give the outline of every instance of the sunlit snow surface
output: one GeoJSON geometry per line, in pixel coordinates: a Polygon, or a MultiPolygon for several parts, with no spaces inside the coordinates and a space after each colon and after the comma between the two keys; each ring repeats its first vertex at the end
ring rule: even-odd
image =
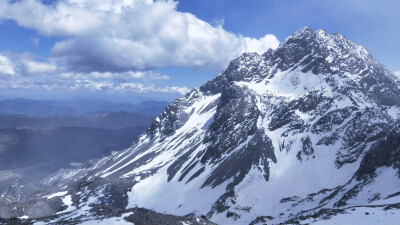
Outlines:
{"type": "Polygon", "coordinates": [[[48,199],[53,199],[51,198],[63,196],[67,194],[67,191],[62,191],[64,192],[59,192],[55,193],[45,196],[44,197],[48,199]]]}
{"type": "Polygon", "coordinates": [[[63,196],[62,200],[65,206],[66,206],[68,207],[64,210],[57,213],[58,214],[60,214],[73,211],[77,208],[76,207],[72,205],[72,199],[71,195],[68,195],[64,197],[63,196]]]}

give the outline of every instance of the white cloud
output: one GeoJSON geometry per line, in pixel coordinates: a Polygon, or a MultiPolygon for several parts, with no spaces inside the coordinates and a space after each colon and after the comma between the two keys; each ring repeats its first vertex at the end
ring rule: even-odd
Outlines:
{"type": "Polygon", "coordinates": [[[13,61],[6,56],[0,55],[0,75],[8,75],[0,80],[0,88],[7,89],[25,89],[48,90],[81,91],[96,91],[119,92],[148,93],[158,93],[177,94],[182,95],[190,90],[184,87],[155,85],[154,81],[168,80],[170,77],[166,75],[150,71],[130,71],[117,73],[107,72],[92,72],[86,73],[70,71],[63,71],[63,69],[50,62],[36,62],[29,53],[20,55],[16,55],[13,61]]]}
{"type": "Polygon", "coordinates": [[[49,90],[53,90],[76,91],[105,91],[110,92],[129,93],[156,93],[177,94],[182,95],[188,92],[190,90],[185,87],[172,86],[162,87],[155,86],[154,84],[147,84],[127,82],[119,83],[114,83],[108,80],[99,81],[89,80],[70,79],[58,80],[38,80],[32,79],[28,77],[21,77],[23,78],[12,80],[0,80],[0,88],[9,89],[49,90]]]}
{"type": "Polygon", "coordinates": [[[258,54],[262,54],[271,48],[275,49],[276,48],[279,46],[279,42],[275,36],[270,34],[268,34],[263,37],[259,39],[250,38],[246,37],[245,40],[247,45],[246,52],[257,52],[258,54]]]}
{"type": "Polygon", "coordinates": [[[147,71],[129,71],[125,73],[122,73],[123,76],[127,78],[142,79],[140,80],[146,81],[165,80],[169,80],[170,78],[168,75],[156,73],[157,72],[147,71]]]}
{"type": "Polygon", "coordinates": [[[13,62],[7,57],[2,55],[0,55],[0,75],[15,75],[16,72],[15,71],[13,62]]]}
{"type": "Polygon", "coordinates": [[[178,93],[182,95],[183,95],[190,91],[188,88],[184,87],[183,87],[171,86],[173,87],[168,87],[161,89],[161,91],[167,93],[171,92],[174,93],[178,93]]]}
{"type": "Polygon", "coordinates": [[[272,35],[267,35],[261,39],[247,38],[229,32],[223,29],[223,19],[213,26],[199,19],[192,14],[179,12],[175,9],[177,2],[170,0],[165,1],[137,0],[132,1],[122,0],[62,0],[50,5],[43,4],[38,0],[22,0],[12,3],[5,1],[0,1],[0,18],[14,20],[21,26],[34,29],[44,35],[66,37],[54,45],[52,52],[52,56],[67,63],[71,70],[76,71],[90,72],[94,71],[103,72],[116,72],[146,70],[168,66],[185,66],[202,69],[212,69],[218,72],[226,67],[231,60],[246,51],[253,51],[261,53],[270,48],[276,48],[280,42],[272,35]]]}
{"type": "Polygon", "coordinates": [[[398,76],[399,78],[400,76],[400,71],[395,71],[394,74],[398,76]]]}
{"type": "Polygon", "coordinates": [[[20,54],[12,53],[8,53],[5,55],[0,54],[0,75],[13,75],[14,78],[18,78],[20,76],[37,76],[47,74],[53,74],[60,71],[59,65],[57,66],[56,62],[47,60],[40,62],[35,60],[35,56],[32,53],[27,52],[20,54]]]}
{"type": "Polygon", "coordinates": [[[56,72],[58,69],[57,65],[53,63],[38,62],[31,60],[24,60],[20,62],[24,73],[29,74],[27,75],[32,75],[47,74],[56,72]]]}
{"type": "Polygon", "coordinates": [[[97,8],[93,3],[96,1],[76,1],[72,0],[62,1],[58,1],[53,5],[46,5],[37,0],[29,0],[15,1],[11,4],[9,0],[0,1],[0,14],[3,19],[10,19],[16,21],[21,26],[34,29],[45,35],[54,36],[71,36],[88,34],[99,27],[106,15],[100,13],[102,5],[100,1],[97,8]],[[99,9],[91,13],[86,6],[91,6],[99,9]]]}

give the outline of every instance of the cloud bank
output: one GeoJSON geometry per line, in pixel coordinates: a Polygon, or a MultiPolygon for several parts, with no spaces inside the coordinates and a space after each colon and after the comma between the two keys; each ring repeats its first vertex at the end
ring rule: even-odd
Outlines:
{"type": "Polygon", "coordinates": [[[224,30],[221,22],[213,26],[199,19],[192,14],[179,12],[176,10],[177,2],[171,1],[131,0],[70,0],[58,1],[49,5],[44,4],[37,0],[22,0],[14,2],[0,1],[0,18],[16,21],[20,26],[33,29],[44,35],[49,36],[65,37],[65,39],[56,43],[52,50],[52,57],[65,61],[72,70],[86,72],[97,71],[101,72],[108,71],[117,72],[132,70],[147,70],[155,68],[170,66],[183,66],[221,70],[233,59],[246,51],[263,52],[270,48],[276,48],[280,43],[274,35],[267,35],[259,39],[243,37],[224,30]]]}
{"type": "Polygon", "coordinates": [[[39,62],[32,58],[23,55],[14,60],[15,62],[5,55],[0,54],[0,88],[6,89],[45,90],[83,91],[104,91],[130,93],[165,93],[182,95],[189,91],[187,87],[168,86],[160,87],[154,83],[171,79],[168,75],[157,73],[150,71],[143,71],[109,72],[89,72],[85,73],[81,72],[69,71],[59,67],[51,62],[39,62]]]}
{"type": "MultiPolygon", "coordinates": [[[[212,25],[201,20],[192,14],[177,11],[177,2],[170,0],[153,1],[149,0],[59,0],[47,5],[39,0],[21,0],[17,1],[5,0],[0,2],[0,20],[12,20],[22,27],[36,30],[39,34],[50,37],[57,37],[57,42],[52,46],[50,57],[47,61],[41,62],[36,61],[31,58],[11,60],[5,56],[0,56],[0,75],[9,77],[18,74],[22,76],[14,76],[14,86],[20,88],[24,84],[28,85],[30,79],[33,86],[38,86],[41,82],[44,88],[63,86],[56,79],[69,79],[63,83],[71,85],[69,89],[80,88],[86,88],[96,90],[118,90],[153,91],[183,93],[188,88],[170,87],[156,88],[155,84],[145,85],[137,82],[138,79],[142,81],[167,80],[169,76],[150,72],[153,69],[174,66],[190,67],[196,70],[212,70],[217,73],[224,69],[231,60],[248,51],[262,53],[271,48],[276,49],[280,43],[274,35],[268,34],[259,39],[247,37],[226,31],[223,27],[223,22],[219,22],[212,25]],[[34,79],[26,76],[41,78],[34,79]],[[53,79],[54,85],[50,84],[53,79]]],[[[39,44],[38,38],[33,42],[39,44]]]]}

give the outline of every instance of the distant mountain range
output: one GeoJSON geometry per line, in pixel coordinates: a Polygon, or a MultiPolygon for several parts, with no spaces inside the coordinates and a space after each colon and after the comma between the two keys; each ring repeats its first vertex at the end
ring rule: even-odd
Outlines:
{"type": "Polygon", "coordinates": [[[137,112],[149,116],[157,116],[159,112],[163,110],[168,103],[161,101],[145,101],[136,105],[128,103],[117,103],[108,101],[84,99],[80,100],[66,101],[42,100],[20,99],[11,99],[9,100],[4,100],[0,101],[0,114],[13,114],[36,115],[80,115],[95,112],[111,112],[120,111],[137,112]]]}
{"type": "Polygon", "coordinates": [[[115,103],[95,100],[63,101],[43,101],[22,99],[0,101],[0,111],[4,113],[0,117],[0,194],[10,182],[22,177],[30,177],[34,180],[53,173],[62,168],[72,168],[90,159],[97,158],[108,154],[112,151],[128,148],[134,141],[151,123],[154,118],[160,113],[167,103],[155,101],[147,101],[134,105],[127,103],[115,103]]]}
{"type": "Polygon", "coordinates": [[[97,128],[114,129],[126,127],[138,127],[147,125],[155,118],[152,116],[148,116],[144,114],[135,112],[118,111],[116,112],[99,112],[89,113],[82,115],[70,115],[66,116],[56,115],[57,116],[49,115],[24,115],[20,114],[14,115],[0,115],[0,129],[11,128],[21,129],[28,128],[44,128],[67,127],[88,127],[97,128]]]}

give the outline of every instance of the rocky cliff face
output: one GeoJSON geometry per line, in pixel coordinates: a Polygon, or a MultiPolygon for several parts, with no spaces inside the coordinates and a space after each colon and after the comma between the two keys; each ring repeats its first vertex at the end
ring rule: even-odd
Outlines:
{"type": "Polygon", "coordinates": [[[91,215],[91,209],[98,204],[125,210],[140,206],[160,212],[181,215],[192,213],[207,215],[210,220],[222,224],[251,224],[296,222],[307,223],[329,219],[334,220],[344,215],[353,215],[358,219],[359,210],[377,210],[381,222],[394,216],[400,217],[395,209],[400,207],[400,127],[400,82],[394,75],[372,57],[365,48],[350,41],[340,34],[328,34],[323,30],[314,31],[308,28],[303,28],[291,35],[275,50],[268,51],[262,55],[247,53],[232,61],[227,69],[212,80],[171,103],[142,136],[128,149],[89,163],[76,170],[62,171],[44,180],[39,191],[33,192],[15,212],[15,216],[28,215],[30,202],[39,202],[47,208],[39,214],[30,213],[30,217],[49,215],[55,210],[60,214],[53,222],[91,215]]]}

